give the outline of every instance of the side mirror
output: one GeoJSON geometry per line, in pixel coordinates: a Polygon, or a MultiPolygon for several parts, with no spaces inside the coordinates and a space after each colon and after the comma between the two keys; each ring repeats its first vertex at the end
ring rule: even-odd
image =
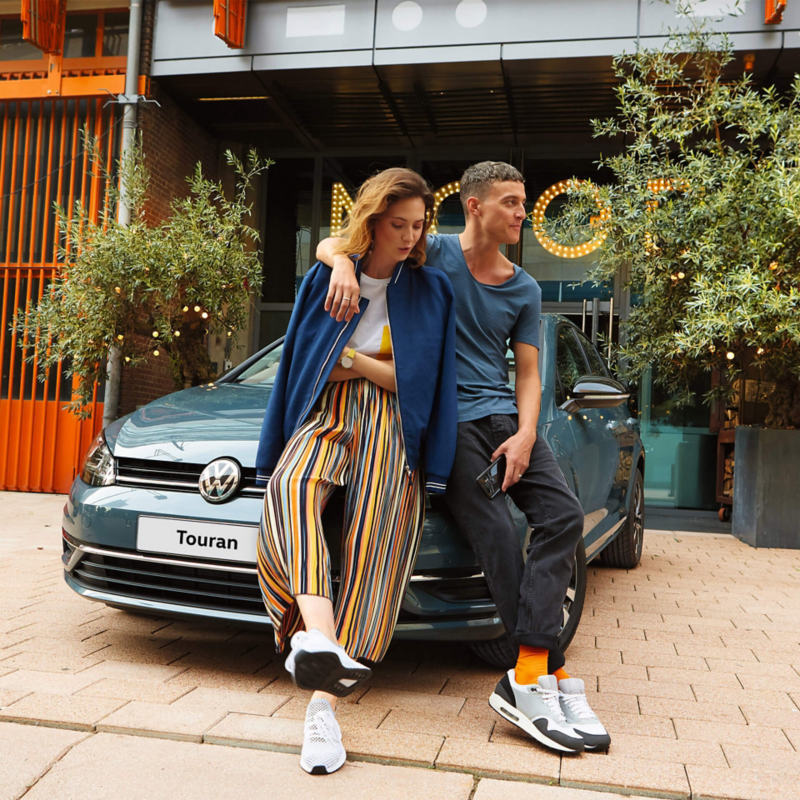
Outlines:
{"type": "Polygon", "coordinates": [[[582,409],[597,408],[606,408],[619,406],[629,399],[630,391],[616,380],[597,376],[583,376],[578,379],[567,400],[559,406],[559,410],[574,413],[582,409]]]}

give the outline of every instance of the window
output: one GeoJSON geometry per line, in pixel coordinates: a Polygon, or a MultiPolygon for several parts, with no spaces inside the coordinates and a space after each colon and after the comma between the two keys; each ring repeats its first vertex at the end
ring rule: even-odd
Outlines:
{"type": "Polygon", "coordinates": [[[274,383],[281,357],[283,344],[281,344],[271,350],[261,358],[254,363],[236,378],[236,383],[255,384],[265,386],[270,386],[274,383]]]}
{"type": "Polygon", "coordinates": [[[0,22],[0,62],[15,61],[27,61],[42,60],[44,55],[42,51],[30,42],[22,39],[23,25],[20,18],[3,18],[0,22]]]}
{"type": "Polygon", "coordinates": [[[126,57],[128,46],[129,12],[106,12],[104,15],[102,57],[126,57]]]}
{"type": "Polygon", "coordinates": [[[561,325],[558,329],[556,335],[556,366],[559,385],[556,388],[556,402],[560,406],[571,393],[579,377],[588,374],[587,367],[580,344],[573,328],[568,325],[561,325]]]}
{"type": "Polygon", "coordinates": [[[592,343],[585,337],[581,335],[580,340],[583,345],[584,351],[588,361],[590,368],[589,374],[602,377],[608,377],[608,370],[602,357],[592,343]]]}
{"type": "Polygon", "coordinates": [[[65,59],[106,58],[125,58],[127,54],[129,19],[129,13],[125,11],[113,12],[104,12],[67,14],[65,20],[63,55],[65,59]]]}
{"type": "Polygon", "coordinates": [[[67,14],[65,22],[63,54],[64,58],[90,58],[95,56],[97,39],[98,18],[97,14],[67,14]]]}

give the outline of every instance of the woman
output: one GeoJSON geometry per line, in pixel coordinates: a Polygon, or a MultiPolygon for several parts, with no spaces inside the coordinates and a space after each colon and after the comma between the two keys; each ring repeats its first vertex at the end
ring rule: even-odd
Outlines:
{"type": "Polygon", "coordinates": [[[319,262],[305,277],[297,297],[264,422],[257,460],[258,481],[268,485],[258,547],[259,581],[279,650],[292,638],[286,667],[300,688],[315,690],[307,710],[301,767],[312,774],[328,774],[340,768],[346,757],[335,716],[336,698],[347,695],[370,676],[370,670],[354,659],[381,660],[388,647],[417,551],[424,510],[424,491],[443,493],[454,457],[457,418],[454,341],[455,331],[453,294],[448,280],[438,271],[424,267],[426,232],[432,220],[434,197],[424,180],[410,169],[394,168],[375,175],[361,187],[346,226],[340,252],[357,257],[356,272],[362,293],[359,309],[350,322],[337,321],[323,309],[332,270],[319,262]],[[329,555],[321,524],[322,509],[337,486],[346,486],[339,594],[334,609],[329,555]]]}

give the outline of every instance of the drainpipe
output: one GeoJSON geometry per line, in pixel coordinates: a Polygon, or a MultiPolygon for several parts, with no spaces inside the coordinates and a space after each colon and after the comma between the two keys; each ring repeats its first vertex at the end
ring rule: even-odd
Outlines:
{"type": "MultiPolygon", "coordinates": [[[[142,0],[130,0],[130,10],[127,61],[126,67],[125,96],[121,99],[124,106],[122,128],[121,156],[127,153],[133,144],[137,128],[137,114],[139,70],[142,18],[142,0]]],[[[103,419],[102,424],[104,428],[116,419],[118,415],[122,359],[120,350],[113,346],[109,349],[103,419]]],[[[120,202],[118,210],[118,223],[124,227],[130,223],[131,210],[124,202],[120,202]]]]}

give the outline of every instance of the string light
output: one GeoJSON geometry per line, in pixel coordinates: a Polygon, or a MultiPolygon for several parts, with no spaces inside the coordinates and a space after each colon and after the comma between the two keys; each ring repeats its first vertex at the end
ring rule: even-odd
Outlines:
{"type": "Polygon", "coordinates": [[[195,305],[194,307],[194,311],[197,313],[199,313],[201,311],[201,307],[199,305],[195,305]]]}
{"type": "Polygon", "coordinates": [[[177,337],[179,337],[181,334],[179,330],[175,330],[174,332],[174,336],[177,337]]]}
{"type": "Polygon", "coordinates": [[[154,330],[152,334],[153,338],[157,338],[159,337],[159,333],[157,330],[155,332],[154,330]]]}
{"type": "Polygon", "coordinates": [[[117,287],[119,286],[115,287],[115,292],[118,294],[120,294],[122,290],[121,291],[121,287],[117,287]]]}
{"type": "MultiPolygon", "coordinates": [[[[589,254],[601,246],[608,234],[604,231],[588,242],[578,245],[564,245],[547,236],[544,231],[545,212],[550,203],[558,196],[566,193],[572,188],[576,188],[585,182],[568,180],[559,182],[549,187],[538,199],[530,216],[536,238],[545,250],[561,258],[578,258],[589,254]]],[[[598,217],[593,218],[593,224],[606,222],[611,216],[611,210],[600,202],[598,190],[594,189],[595,201],[600,212],[598,217]]]]}
{"type": "Polygon", "coordinates": [[[182,310],[185,313],[189,311],[189,307],[188,306],[184,306],[182,310]]]}
{"type": "Polygon", "coordinates": [[[124,335],[122,334],[118,334],[117,337],[117,339],[121,341],[124,339],[124,335]]]}
{"type": "Polygon", "coordinates": [[[677,274],[678,279],[682,279],[681,280],[685,278],[685,273],[683,272],[678,272],[678,276],[677,274]]]}
{"type": "Polygon", "coordinates": [[[156,348],[153,352],[154,357],[155,356],[159,356],[160,355],[160,351],[157,349],[156,348]]]}
{"type": "Polygon", "coordinates": [[[729,350],[726,354],[726,358],[730,361],[732,361],[735,357],[735,353],[729,350]]]}
{"type": "Polygon", "coordinates": [[[757,355],[762,355],[765,351],[763,347],[759,347],[757,350],[757,355]]]}
{"type": "Polygon", "coordinates": [[[132,359],[128,356],[126,356],[125,359],[126,363],[130,362],[131,360],[132,359]]]}
{"type": "Polygon", "coordinates": [[[207,319],[209,315],[208,314],[208,313],[204,311],[201,315],[201,316],[203,319],[207,319]]]}

